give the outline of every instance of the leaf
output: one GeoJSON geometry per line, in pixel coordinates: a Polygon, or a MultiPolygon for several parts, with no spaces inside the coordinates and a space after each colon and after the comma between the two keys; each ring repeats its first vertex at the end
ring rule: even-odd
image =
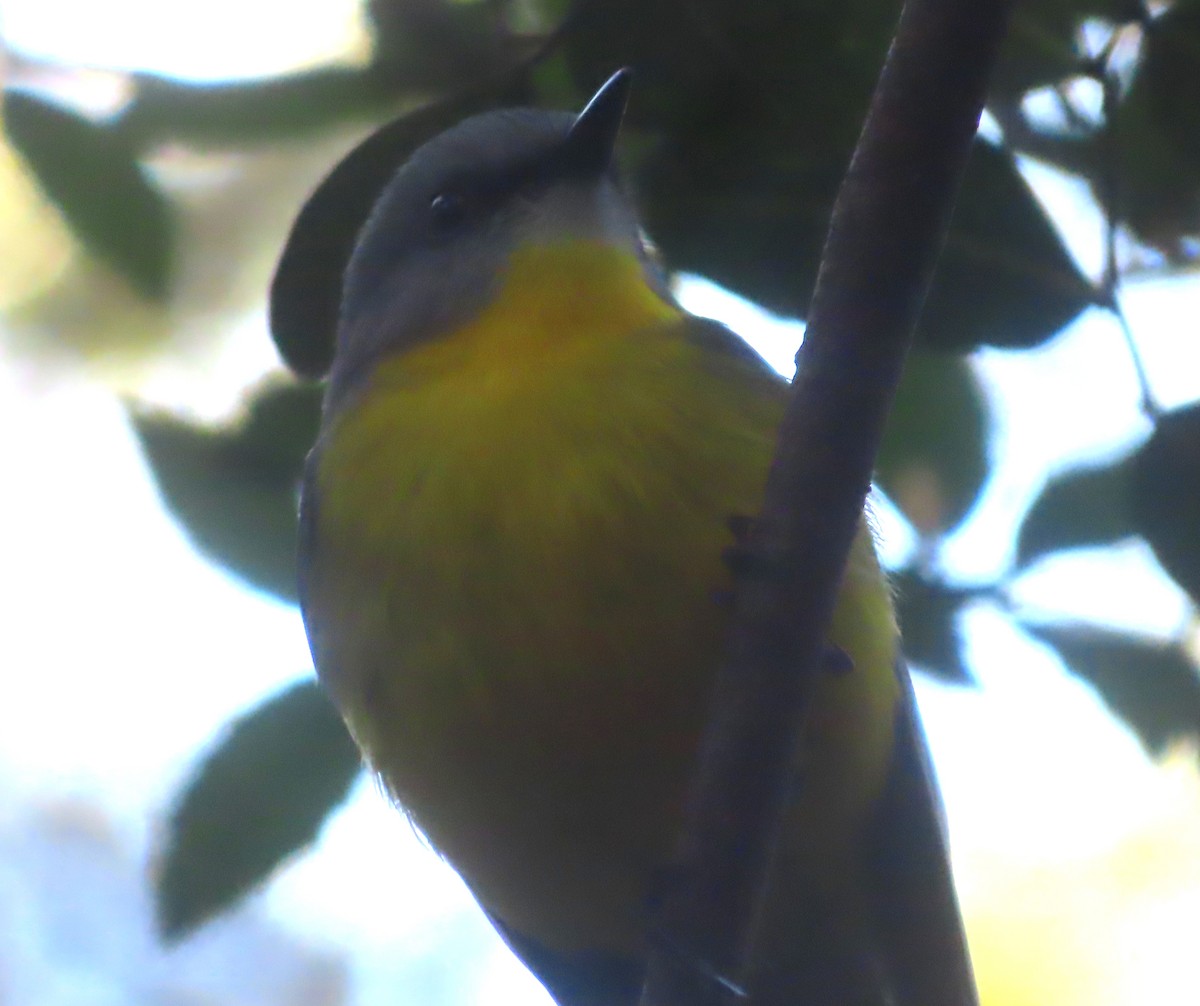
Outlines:
{"type": "Polygon", "coordinates": [[[631,101],[630,124],[689,147],[727,152],[731,168],[780,150],[840,169],[854,143],[901,5],[895,0],[845,0],[837,5],[820,0],[761,0],[753,4],[724,0],[688,4],[673,0],[609,0],[604,4],[578,4],[568,20],[564,52],[580,95],[589,94],[620,65],[632,66],[637,81],[631,101]]]}
{"type": "Polygon", "coordinates": [[[1079,624],[1023,625],[1032,636],[1056,649],[1071,671],[1094,686],[1108,707],[1134,730],[1151,753],[1160,754],[1176,739],[1200,737],[1200,677],[1195,666],[1180,647],[1142,639],[1099,627],[1079,624]]]}
{"type": "Polygon", "coordinates": [[[1028,348],[1044,342],[1095,301],[1095,294],[1021,176],[1010,153],[979,140],[974,145],[942,252],[918,328],[919,345],[964,351],[982,344],[1011,348],[1028,348]]]}
{"type": "Polygon", "coordinates": [[[360,755],[335,709],[315,682],[304,680],[234,721],[185,787],[169,819],[164,852],[158,866],[156,887],[158,924],[166,939],[177,940],[225,909],[266,878],[286,858],[314,841],[323,822],[346,797],[361,768],[360,755]]]}
{"type": "Polygon", "coordinates": [[[1009,27],[989,89],[989,95],[1018,98],[1031,88],[1056,82],[1078,70],[1081,59],[1074,46],[1075,19],[1063,4],[1026,0],[1014,7],[1009,27]]]}
{"type": "Polygon", "coordinates": [[[1024,92],[1036,87],[1052,84],[1080,71],[1083,60],[1076,44],[1076,36],[1081,23],[1089,19],[1102,19],[1114,23],[1133,22],[1138,16],[1137,4],[1128,0],[1022,0],[1013,11],[1008,34],[1002,47],[997,67],[989,86],[989,94],[992,98],[1019,99],[1024,92]]]}
{"type": "Polygon", "coordinates": [[[111,125],[99,124],[26,92],[10,91],[4,95],[4,125],[8,139],[30,167],[46,195],[58,207],[82,244],[124,276],[139,294],[149,299],[164,299],[170,284],[174,233],[169,204],[138,163],[135,151],[111,125]]]}
{"type": "Polygon", "coordinates": [[[513,36],[507,29],[510,5],[478,0],[368,0],[365,12],[374,41],[375,63],[409,87],[426,91],[457,89],[465,83],[500,71],[512,62],[513,36]]]}
{"type": "MultiPolygon", "coordinates": [[[[739,141],[713,130],[703,143],[729,145],[714,151],[701,146],[661,145],[643,164],[636,189],[642,194],[647,225],[671,267],[699,273],[780,314],[801,315],[807,309],[840,170],[798,157],[755,157],[739,141]]],[[[942,256],[939,261],[917,331],[918,344],[935,349],[965,351],[982,344],[1023,348],[1043,343],[1094,301],[1096,296],[1007,154],[981,141],[975,144],[942,256]]]]}
{"type": "Polygon", "coordinates": [[[242,422],[221,429],[198,425],[163,412],[134,413],[132,420],[165,503],[178,519],[199,551],[256,587],[290,601],[296,601],[297,492],[306,453],[315,439],[320,417],[320,390],[314,386],[287,385],[269,388],[254,401],[242,422]]]}
{"type": "Polygon", "coordinates": [[[1200,3],[1176,2],[1157,17],[1149,21],[1145,27],[1144,52],[1140,71],[1156,118],[1166,138],[1190,166],[1194,178],[1200,176],[1200,3]]]}
{"type": "MultiPolygon", "coordinates": [[[[1131,86],[1118,105],[1112,122],[1113,140],[1107,163],[1117,189],[1115,210],[1119,221],[1127,222],[1141,241],[1154,247],[1172,261],[1186,262],[1195,259],[1194,239],[1200,232],[1200,111],[1195,102],[1200,99],[1200,12],[1195,3],[1177,3],[1150,23],[1145,32],[1142,59],[1131,86]]],[[[1102,175],[1091,180],[1099,203],[1110,202],[1109,180],[1102,175]]]]}
{"type": "Polygon", "coordinates": [[[950,587],[910,569],[889,576],[894,593],[898,620],[901,628],[903,652],[908,662],[940,679],[957,684],[971,684],[975,681],[964,661],[961,638],[957,626],[958,616],[964,606],[978,596],[978,590],[950,587]]]}
{"type": "Polygon", "coordinates": [[[497,103],[498,93],[473,91],[450,100],[434,103],[397,119],[373,132],[338,163],[307,200],[294,222],[276,269],[268,298],[271,334],[283,360],[299,375],[315,379],[326,375],[331,364],[341,299],[343,275],[361,228],[383,189],[397,169],[420,144],[466,116],[497,103]]]}
{"type": "Polygon", "coordinates": [[[384,114],[398,102],[397,86],[366,67],[327,67],[254,82],[217,82],[196,84],[146,73],[133,75],[134,97],[113,126],[138,149],[172,141],[200,148],[260,145],[268,141],[303,136],[346,121],[384,114]]]}
{"type": "Polygon", "coordinates": [[[989,425],[986,400],[968,361],[956,355],[917,351],[910,354],[884,434],[877,463],[877,477],[882,487],[920,532],[927,535],[942,533],[957,525],[974,504],[988,473],[987,433],[989,425]]]}
{"type": "Polygon", "coordinates": [[[1025,515],[1017,539],[1017,565],[1025,566],[1049,553],[1068,549],[1111,544],[1138,533],[1130,512],[1130,466],[1125,459],[1112,464],[1076,468],[1058,475],[1048,482],[1025,515]]]}
{"type": "Polygon", "coordinates": [[[1158,417],[1154,432],[1133,457],[1132,480],[1132,513],[1136,529],[1150,544],[1159,562],[1196,603],[1200,604],[1200,403],[1195,403],[1158,417]]]}

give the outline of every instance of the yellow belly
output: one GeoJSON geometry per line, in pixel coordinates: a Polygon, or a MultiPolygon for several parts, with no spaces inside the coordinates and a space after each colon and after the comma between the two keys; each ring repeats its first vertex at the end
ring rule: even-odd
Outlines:
{"type": "MultiPolygon", "coordinates": [[[[578,250],[578,262],[558,251],[559,304],[525,304],[520,263],[496,304],[467,333],[389,359],[321,437],[316,472],[316,533],[308,564],[306,616],[321,672],[375,768],[435,847],[455,865],[487,909],[552,949],[638,949],[646,884],[669,851],[727,620],[718,598],[729,580],[721,560],[730,515],[756,513],[784,390],[736,360],[690,341],[676,311],[653,296],[629,262],[592,261],[595,250],[578,250]]],[[[863,814],[882,786],[892,742],[894,632],[889,601],[865,527],[855,548],[831,635],[853,657],[856,671],[820,682],[806,752],[806,785],[795,818],[814,874],[836,875],[863,814]]],[[[528,269],[542,276],[549,263],[531,262],[528,269]]]]}

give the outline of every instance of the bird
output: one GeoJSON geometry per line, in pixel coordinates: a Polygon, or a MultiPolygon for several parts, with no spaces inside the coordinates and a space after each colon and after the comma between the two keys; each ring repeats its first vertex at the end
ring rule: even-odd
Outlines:
{"type": "MultiPolygon", "coordinates": [[[[736,333],[679,306],[614,154],[633,80],[628,69],[616,71],[579,113],[513,107],[476,114],[428,140],[393,170],[377,194],[345,263],[322,421],[302,479],[299,557],[301,610],[318,676],[385,790],[437,852],[457,870],[497,930],[561,1006],[633,1006],[654,936],[649,916],[682,821],[684,800],[723,646],[739,529],[757,509],[789,387],[736,333]]],[[[761,928],[765,962],[749,978],[750,1001],[771,1006],[975,1006],[974,984],[949,864],[942,811],[900,649],[890,592],[864,512],[841,585],[827,643],[832,654],[815,685],[761,928]]]]}

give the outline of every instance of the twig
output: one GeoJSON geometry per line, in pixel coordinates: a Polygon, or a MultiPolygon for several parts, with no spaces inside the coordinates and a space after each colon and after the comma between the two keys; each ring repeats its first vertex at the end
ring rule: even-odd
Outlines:
{"type": "Polygon", "coordinates": [[[1148,374],[1128,320],[1119,299],[1119,292],[1122,278],[1117,248],[1118,222],[1123,210],[1123,196],[1120,169],[1120,141],[1117,116],[1120,94],[1112,62],[1119,35],[1116,31],[1095,61],[1092,76],[1101,84],[1103,97],[1102,169],[1100,191],[1100,200],[1104,215],[1105,260],[1101,285],[1104,307],[1116,318],[1129,354],[1139,388],[1141,410],[1148,419],[1155,419],[1163,412],[1153,393],[1148,374]]]}
{"type": "Polygon", "coordinates": [[[644,1006],[709,1006],[736,997],[752,951],[755,923],[788,777],[786,768],[799,736],[842,571],[859,519],[885,419],[946,229],[1012,0],[908,0],[831,221],[795,382],[766,488],[762,513],[746,542],[752,571],[736,581],[736,614],[726,662],[719,679],[671,883],[660,902],[644,1006]]]}

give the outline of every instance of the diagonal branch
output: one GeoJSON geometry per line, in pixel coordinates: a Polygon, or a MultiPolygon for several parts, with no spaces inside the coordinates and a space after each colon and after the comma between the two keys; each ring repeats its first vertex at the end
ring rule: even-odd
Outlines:
{"type": "Polygon", "coordinates": [[[651,955],[643,1006],[699,1006],[727,1002],[745,969],[785,788],[789,758],[799,736],[839,583],[869,484],[880,437],[945,231],[1013,0],[908,0],[833,214],[791,397],[781,429],[759,521],[754,523],[747,545],[752,573],[740,576],[736,588],[736,615],[726,662],[719,679],[671,885],[658,909],[656,950],[651,955]]]}

